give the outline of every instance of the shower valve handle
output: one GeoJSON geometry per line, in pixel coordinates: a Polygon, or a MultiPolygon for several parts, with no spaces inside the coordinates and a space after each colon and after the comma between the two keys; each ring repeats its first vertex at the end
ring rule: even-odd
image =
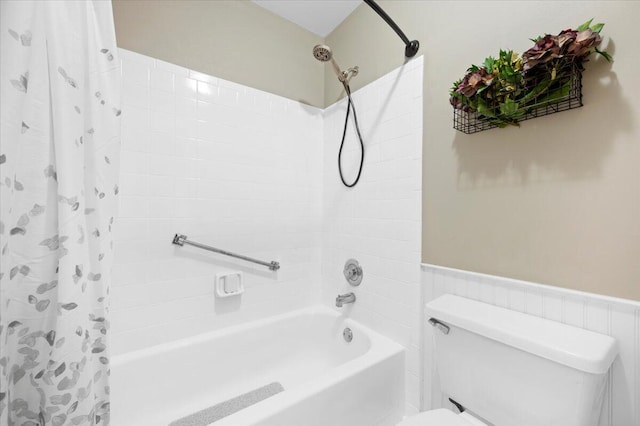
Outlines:
{"type": "Polygon", "coordinates": [[[349,259],[345,264],[344,268],[343,273],[348,283],[353,286],[357,286],[361,283],[363,275],[363,271],[357,260],[353,259],[349,259]]]}

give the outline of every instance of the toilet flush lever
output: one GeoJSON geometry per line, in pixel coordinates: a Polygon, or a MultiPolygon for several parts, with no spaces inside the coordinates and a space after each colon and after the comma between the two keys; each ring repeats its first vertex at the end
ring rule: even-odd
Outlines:
{"type": "Polygon", "coordinates": [[[449,334],[450,328],[449,326],[438,320],[434,318],[430,318],[428,321],[430,324],[440,330],[445,335],[449,334]]]}

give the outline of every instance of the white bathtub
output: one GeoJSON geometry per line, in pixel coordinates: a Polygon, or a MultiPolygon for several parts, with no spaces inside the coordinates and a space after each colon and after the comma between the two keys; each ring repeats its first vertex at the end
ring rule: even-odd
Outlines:
{"type": "Polygon", "coordinates": [[[284,391],[213,423],[217,426],[364,426],[393,425],[401,420],[404,410],[404,351],[401,346],[388,339],[326,307],[314,307],[117,356],[112,359],[111,409],[111,423],[116,426],[168,425],[172,421],[225,401],[273,382],[282,383],[284,391]],[[342,336],[345,326],[353,330],[353,340],[348,344],[342,336]]]}

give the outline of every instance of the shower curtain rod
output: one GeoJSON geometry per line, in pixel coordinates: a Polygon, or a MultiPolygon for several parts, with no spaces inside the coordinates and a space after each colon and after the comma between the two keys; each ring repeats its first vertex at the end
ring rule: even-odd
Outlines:
{"type": "Polygon", "coordinates": [[[414,40],[410,41],[404,33],[385,11],[373,0],[362,0],[367,4],[393,29],[402,40],[405,44],[405,57],[409,58],[415,56],[419,49],[419,44],[418,40],[414,40]]]}

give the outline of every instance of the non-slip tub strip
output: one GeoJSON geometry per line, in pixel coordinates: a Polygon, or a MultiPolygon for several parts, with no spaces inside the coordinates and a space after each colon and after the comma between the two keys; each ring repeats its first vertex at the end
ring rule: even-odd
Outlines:
{"type": "Polygon", "coordinates": [[[207,426],[221,419],[257,403],[283,391],[283,387],[278,381],[259,388],[197,412],[174,421],[169,424],[169,426],[207,426]]]}

